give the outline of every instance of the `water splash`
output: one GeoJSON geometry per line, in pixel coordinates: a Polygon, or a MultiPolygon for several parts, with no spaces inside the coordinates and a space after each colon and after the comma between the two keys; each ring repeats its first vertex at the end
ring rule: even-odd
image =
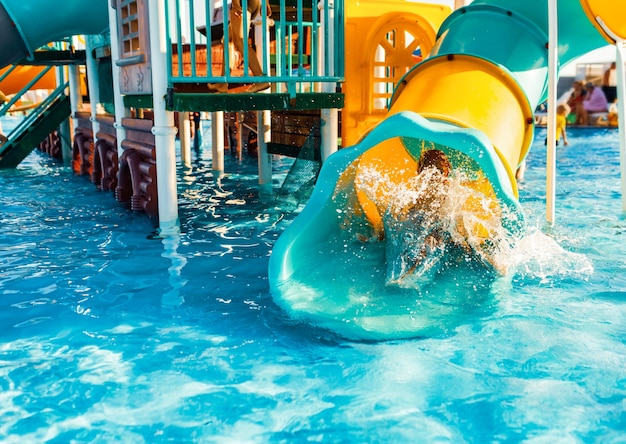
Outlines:
{"type": "Polygon", "coordinates": [[[436,168],[429,168],[403,182],[398,183],[374,168],[362,168],[354,183],[379,208],[384,208],[383,216],[384,236],[386,244],[387,284],[417,289],[430,282],[440,269],[451,262],[466,261],[481,262],[486,268],[506,273],[507,265],[502,253],[509,250],[515,241],[513,234],[503,227],[502,220],[506,215],[494,201],[468,185],[470,179],[464,172],[456,172],[455,176],[446,177],[436,168]],[[456,260],[450,261],[444,259],[454,256],[456,260]]]}
{"type": "Polygon", "coordinates": [[[566,250],[552,237],[533,227],[528,230],[527,234],[516,242],[512,247],[502,254],[509,267],[522,277],[534,279],[539,279],[543,284],[557,279],[565,277],[584,280],[591,276],[594,270],[593,264],[589,258],[582,254],[566,250]]]}

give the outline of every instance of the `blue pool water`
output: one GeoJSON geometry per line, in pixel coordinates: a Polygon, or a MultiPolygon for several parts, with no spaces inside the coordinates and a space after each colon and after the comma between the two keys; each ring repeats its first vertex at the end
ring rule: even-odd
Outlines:
{"type": "Polygon", "coordinates": [[[571,146],[558,148],[557,225],[545,227],[545,130],[539,129],[520,194],[530,228],[516,252],[511,273],[454,301],[436,335],[419,338],[380,342],[347,340],[317,326],[290,319],[271,299],[266,273],[273,242],[297,214],[274,196],[291,164],[288,159],[276,160],[273,189],[257,192],[255,160],[226,158],[226,175],[219,180],[211,174],[209,147],[197,154],[190,168],[180,167],[180,235],[161,240],[148,238],[154,228],[145,217],[120,207],[111,194],[97,191],[91,183],[35,152],[15,171],[0,171],[2,214],[0,241],[0,442],[81,442],[470,442],[625,442],[626,415],[626,221],[621,210],[617,130],[569,130],[571,146]]]}

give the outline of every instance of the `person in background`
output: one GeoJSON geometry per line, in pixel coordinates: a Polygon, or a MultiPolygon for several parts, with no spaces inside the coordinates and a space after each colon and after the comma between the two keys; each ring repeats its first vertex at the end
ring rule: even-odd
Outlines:
{"type": "Polygon", "coordinates": [[[605,72],[603,78],[602,89],[607,99],[608,103],[614,103],[617,98],[617,83],[616,66],[616,62],[613,62],[610,66],[605,72]]]}
{"type": "Polygon", "coordinates": [[[580,104],[584,99],[586,93],[583,82],[578,80],[573,82],[573,91],[568,99],[567,103],[570,108],[570,115],[568,118],[569,123],[576,123],[576,113],[579,102],[580,104]]]}
{"type": "MultiPolygon", "coordinates": [[[[556,111],[556,145],[558,146],[562,137],[564,145],[569,145],[567,138],[566,128],[567,124],[567,117],[570,113],[570,106],[566,103],[562,103],[557,106],[556,111]]],[[[545,142],[547,145],[547,138],[545,142]]]]}
{"type": "MultiPolygon", "coordinates": [[[[562,103],[557,106],[556,111],[556,144],[558,145],[562,137],[563,141],[563,144],[567,146],[569,143],[567,139],[566,127],[567,125],[567,119],[570,114],[571,109],[568,103],[562,103]]],[[[517,168],[515,176],[517,181],[520,182],[524,180],[525,173],[526,167],[526,160],[523,160],[517,168]]],[[[544,143],[547,145],[547,138],[544,143]]]]}
{"type": "Polygon", "coordinates": [[[585,86],[587,92],[583,101],[577,105],[576,112],[576,124],[585,125],[589,125],[589,114],[594,113],[603,113],[608,112],[608,104],[607,99],[602,89],[595,86],[592,82],[588,82],[585,86]]]}
{"type": "MultiPolygon", "coordinates": [[[[254,76],[262,76],[264,73],[255,50],[250,43],[248,37],[248,30],[243,30],[243,9],[241,0],[233,0],[231,6],[229,14],[229,36],[236,50],[243,60],[244,48],[244,40],[248,45],[248,65],[254,76]]],[[[262,14],[261,8],[262,4],[261,0],[248,0],[247,5],[247,13],[249,13],[249,18],[254,18],[262,14]]],[[[209,92],[218,92],[223,93],[228,92],[228,83],[208,83],[209,92]]],[[[270,84],[266,82],[252,84],[248,87],[247,92],[258,92],[269,88],[270,84]]],[[[269,0],[266,0],[266,11],[267,17],[271,16],[272,12],[270,7],[269,0]]],[[[228,47],[228,43],[224,41],[224,50],[226,51],[228,47]]],[[[226,71],[223,63],[222,74],[226,71]]],[[[247,20],[250,26],[251,20],[247,20]]]]}
{"type": "Polygon", "coordinates": [[[567,138],[566,125],[567,127],[567,116],[570,114],[571,110],[567,103],[562,103],[557,106],[556,111],[556,144],[558,145],[562,137],[564,146],[569,145],[567,138]]]}

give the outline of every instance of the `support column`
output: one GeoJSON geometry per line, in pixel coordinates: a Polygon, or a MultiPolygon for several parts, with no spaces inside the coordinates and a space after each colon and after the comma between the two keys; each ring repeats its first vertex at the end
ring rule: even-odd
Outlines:
{"type": "MultiPolygon", "coordinates": [[[[258,181],[260,185],[271,184],[272,180],[272,157],[268,152],[267,143],[271,141],[271,111],[267,110],[257,111],[257,151],[258,173],[258,181]]],[[[269,18],[265,19],[265,26],[263,26],[265,14],[265,9],[262,9],[261,15],[255,18],[256,23],[254,29],[256,42],[263,42],[262,51],[257,51],[257,56],[262,67],[270,67],[270,56],[268,48],[265,42],[269,43],[269,28],[273,21],[269,18]]],[[[270,90],[259,92],[259,94],[267,94],[270,90]]],[[[264,70],[264,74],[270,74],[264,70]]]]}
{"type": "MultiPolygon", "coordinates": [[[[321,13],[321,37],[326,39],[321,46],[322,62],[321,67],[325,76],[335,76],[335,38],[333,25],[335,18],[334,4],[333,0],[328,0],[328,9],[329,7],[328,20],[331,23],[326,23],[325,15],[321,13]],[[328,60],[328,66],[326,66],[325,60],[328,60]]],[[[321,158],[323,162],[333,153],[338,150],[338,109],[321,109],[321,158]]],[[[335,92],[336,84],[332,82],[325,82],[322,87],[323,92],[331,93],[335,92]]],[[[323,4],[321,1],[318,7],[323,8],[323,4]]]]}
{"type": "Polygon", "coordinates": [[[548,55],[548,111],[547,134],[546,184],[546,221],[550,224],[554,224],[555,220],[556,178],[556,107],[557,95],[556,90],[558,78],[558,37],[557,0],[549,0],[548,5],[549,42],[548,55]]]}
{"type": "Polygon", "coordinates": [[[96,137],[100,129],[97,120],[97,112],[100,101],[99,81],[99,77],[96,60],[94,56],[93,40],[93,36],[86,36],[86,68],[88,83],[88,90],[90,105],[90,120],[92,124],[92,128],[94,139],[94,144],[96,141],[96,137]]]}
{"type": "Polygon", "coordinates": [[[80,73],[77,65],[68,65],[68,75],[70,94],[71,112],[71,116],[74,117],[76,113],[82,110],[83,106],[83,101],[81,92],[80,87],[80,73]]]}
{"type": "Polygon", "coordinates": [[[268,110],[257,112],[257,151],[259,183],[260,185],[271,184],[272,180],[272,155],[268,153],[267,143],[271,141],[271,112],[268,110]]]}
{"type": "MultiPolygon", "coordinates": [[[[71,164],[72,158],[72,139],[70,123],[69,119],[65,119],[60,125],[58,129],[61,142],[62,158],[64,164],[71,164]]],[[[61,85],[65,83],[65,70],[63,66],[56,66],[56,73],[57,85],[61,85]]]]}
{"type": "Polygon", "coordinates": [[[191,128],[189,116],[189,112],[179,112],[179,117],[178,121],[179,125],[178,131],[180,147],[181,157],[181,162],[185,165],[191,165],[191,128]]]}
{"type": "Polygon", "coordinates": [[[112,78],[114,97],[114,101],[115,121],[114,126],[116,130],[117,146],[118,158],[121,158],[124,150],[121,145],[126,136],[126,132],[122,124],[122,119],[130,116],[130,110],[125,107],[122,96],[120,92],[120,69],[116,62],[119,60],[119,44],[117,22],[117,11],[113,7],[109,7],[109,21],[112,67],[112,78]]]}
{"type": "Polygon", "coordinates": [[[216,177],[220,177],[224,171],[224,114],[221,110],[220,112],[211,112],[212,152],[212,169],[216,177]]]}
{"type": "Polygon", "coordinates": [[[338,150],[338,109],[321,109],[321,157],[323,163],[330,155],[338,150]]]}
{"type": "Polygon", "coordinates": [[[159,229],[160,235],[166,235],[178,232],[178,211],[175,142],[176,129],[174,125],[174,113],[166,110],[166,103],[165,98],[168,90],[165,14],[161,2],[154,2],[149,9],[149,24],[152,72],[154,124],[152,132],[155,136],[159,229]]]}

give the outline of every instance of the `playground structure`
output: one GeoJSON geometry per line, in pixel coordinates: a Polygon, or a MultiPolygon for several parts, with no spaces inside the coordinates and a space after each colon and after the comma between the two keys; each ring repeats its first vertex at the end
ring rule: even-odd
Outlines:
{"type": "MultiPolygon", "coordinates": [[[[325,300],[324,294],[333,292],[333,281],[309,281],[303,270],[313,270],[319,257],[308,252],[323,250],[322,245],[337,242],[336,251],[349,241],[350,227],[369,227],[373,234],[384,229],[384,218],[396,195],[388,190],[408,189],[419,159],[426,150],[437,149],[446,154],[454,170],[467,176],[465,185],[474,192],[465,209],[474,216],[465,228],[483,243],[491,242],[493,234],[487,222],[494,217],[514,237],[524,230],[523,212],[517,200],[518,193],[514,173],[526,155],[533,139],[534,121],[533,110],[548,96],[549,47],[547,2],[539,0],[510,4],[495,0],[476,0],[469,6],[458,9],[443,23],[437,34],[437,41],[429,56],[404,76],[391,97],[389,115],[357,144],[334,155],[323,165],[317,186],[307,206],[276,243],[270,260],[269,275],[272,291],[278,303],[295,317],[321,319],[326,307],[329,321],[342,310],[325,300]],[[362,184],[373,172],[386,180],[383,185],[368,193],[362,184]],[[303,287],[301,292],[284,289],[295,285],[303,287]],[[477,206],[475,191],[480,197],[477,206]]],[[[558,18],[558,55],[562,65],[591,50],[626,36],[624,25],[612,18],[624,13],[624,7],[593,1],[571,2],[560,1],[558,18]]],[[[392,337],[399,332],[389,325],[398,319],[392,316],[388,322],[360,322],[353,318],[344,320],[352,325],[339,327],[358,337],[392,337]]],[[[359,251],[377,248],[367,241],[359,251]]],[[[344,261],[340,254],[324,260],[344,261]]],[[[415,335],[424,326],[416,326],[415,335]]],[[[387,257],[387,263],[396,259],[387,257]]]]}
{"type": "MultiPolygon", "coordinates": [[[[246,53],[242,61],[231,51],[224,52],[223,36],[228,33],[228,17],[210,1],[198,0],[186,5],[163,1],[163,9],[150,11],[147,3],[128,0],[115,2],[112,9],[102,1],[96,2],[87,19],[85,2],[75,0],[61,21],[45,21],[38,17],[10,32],[5,28],[5,40],[20,42],[3,53],[3,61],[17,62],[2,75],[5,82],[26,78],[21,71],[37,72],[46,64],[46,89],[53,90],[49,81],[61,76],[50,67],[67,65],[71,99],[70,115],[74,124],[73,148],[65,148],[65,159],[72,162],[77,173],[91,177],[93,170],[104,171],[108,166],[94,164],[98,159],[113,158],[112,154],[99,155],[97,147],[114,145],[119,163],[124,161],[125,121],[149,119],[155,125],[169,128],[148,142],[150,157],[141,157],[148,164],[157,164],[155,146],[163,147],[162,159],[172,160],[171,152],[174,148],[174,117],[178,117],[183,161],[189,158],[188,119],[189,112],[210,112],[214,122],[225,122],[226,137],[217,136],[213,142],[214,170],[223,169],[224,142],[235,139],[239,154],[248,140],[258,140],[259,180],[261,184],[271,180],[271,154],[297,156],[307,140],[315,145],[315,159],[322,160],[338,148],[341,109],[343,145],[357,140],[386,114],[386,104],[394,85],[433,44],[436,30],[450,11],[448,7],[421,3],[377,2],[344,3],[323,4],[320,11],[316,2],[270,1],[273,16],[255,22],[254,38],[266,75],[253,77],[247,74],[246,53]],[[92,34],[108,26],[104,17],[108,18],[111,40],[86,38],[86,50],[78,49],[70,42],[65,51],[46,51],[47,38],[58,38],[78,32],[92,34]],[[270,94],[249,94],[236,86],[266,81],[273,85],[270,94]],[[232,86],[230,95],[209,94],[206,84],[226,82],[232,86]],[[164,25],[155,31],[166,44],[155,53],[150,26],[155,20],[164,25]],[[90,92],[76,92],[86,83],[77,79],[75,69],[85,63],[90,92]],[[79,96],[89,96],[91,109],[85,108],[79,96]],[[345,58],[358,62],[351,63],[344,76],[345,58]],[[370,75],[362,76],[362,66],[366,66],[370,75]],[[258,137],[258,128],[268,128],[258,137]],[[102,122],[114,118],[114,125],[102,122]],[[223,63],[229,68],[222,73],[223,63]]],[[[176,198],[171,192],[155,192],[149,198],[154,201],[161,199],[161,205],[150,205],[157,213],[149,215],[157,222],[167,220],[172,223],[177,219],[176,198]],[[159,206],[167,216],[159,215],[159,206]]],[[[18,22],[27,19],[27,8],[13,0],[3,0],[2,17],[18,22]]],[[[166,180],[149,177],[150,187],[143,180],[137,181],[135,194],[145,196],[143,189],[156,189],[153,184],[167,182],[166,189],[171,190],[176,177],[170,164],[166,169],[166,180]]],[[[30,151],[28,145],[9,163],[4,167],[11,167],[30,151]]],[[[41,13],[53,15],[46,4],[41,13]]],[[[155,174],[158,167],[145,168],[155,174]]],[[[35,86],[24,85],[23,91],[35,86]]]]}
{"type": "MultiPolygon", "coordinates": [[[[225,112],[256,112],[260,184],[271,181],[271,154],[286,154],[284,146],[299,149],[308,134],[293,133],[289,138],[272,130],[272,113],[286,119],[299,112],[320,112],[310,129],[316,128],[323,168],[314,195],[304,211],[277,242],[270,263],[270,283],[280,303],[291,312],[290,302],[281,298],[278,287],[300,269],[315,266],[307,261],[307,251],[336,234],[342,222],[336,215],[349,209],[336,196],[348,197],[360,223],[379,229],[389,197],[371,196],[360,189],[357,178],[364,170],[375,169],[401,187],[411,176],[424,147],[434,147],[449,155],[454,170],[461,170],[471,178],[468,186],[480,193],[512,234],[523,229],[523,213],[519,206],[514,172],[531,145],[534,125],[533,108],[548,96],[548,18],[546,2],[537,0],[511,5],[496,0],[475,2],[450,14],[446,7],[394,2],[377,3],[336,2],[288,1],[271,1],[272,17],[260,17],[254,30],[264,75],[249,76],[246,49],[240,66],[220,39],[228,36],[228,14],[218,17],[211,1],[149,3],[133,0],[70,1],[61,20],[50,20],[56,13],[45,1],[35,15],[16,0],[0,0],[0,23],[21,25],[0,27],[5,46],[0,57],[0,65],[27,60],[37,63],[42,44],[73,34],[97,34],[109,26],[110,42],[87,39],[84,59],[76,58],[73,50],[58,59],[47,58],[47,64],[74,67],[84,60],[89,80],[90,111],[81,110],[76,70],[71,68],[68,83],[60,82],[41,114],[41,122],[30,121],[16,134],[11,134],[0,155],[4,167],[14,167],[43,137],[70,115],[75,125],[74,150],[70,154],[76,173],[88,175],[102,190],[109,190],[134,210],[148,212],[164,235],[177,227],[175,112],[179,117],[182,162],[190,158],[187,126],[189,111],[210,112],[214,127],[213,170],[223,171],[224,139],[221,130],[225,112]],[[230,94],[213,94],[206,83],[245,85],[266,82],[273,86],[268,93],[245,93],[235,86],[230,94]],[[339,110],[343,110],[342,149],[338,153],[339,110]],[[101,114],[96,106],[106,101],[113,113],[101,114]],[[25,127],[45,127],[36,136],[25,127]],[[106,97],[109,71],[112,94],[106,97]],[[410,63],[425,59],[409,70],[410,63]],[[389,96],[390,109],[382,105],[389,96]],[[69,87],[71,100],[64,96],[69,87]]],[[[599,46],[620,41],[626,33],[618,19],[624,8],[594,0],[573,1],[559,1],[559,58],[563,64],[599,46]]],[[[485,241],[492,235],[478,210],[477,221],[470,230],[485,241]]],[[[244,29],[251,24],[245,16],[244,29]]]]}

